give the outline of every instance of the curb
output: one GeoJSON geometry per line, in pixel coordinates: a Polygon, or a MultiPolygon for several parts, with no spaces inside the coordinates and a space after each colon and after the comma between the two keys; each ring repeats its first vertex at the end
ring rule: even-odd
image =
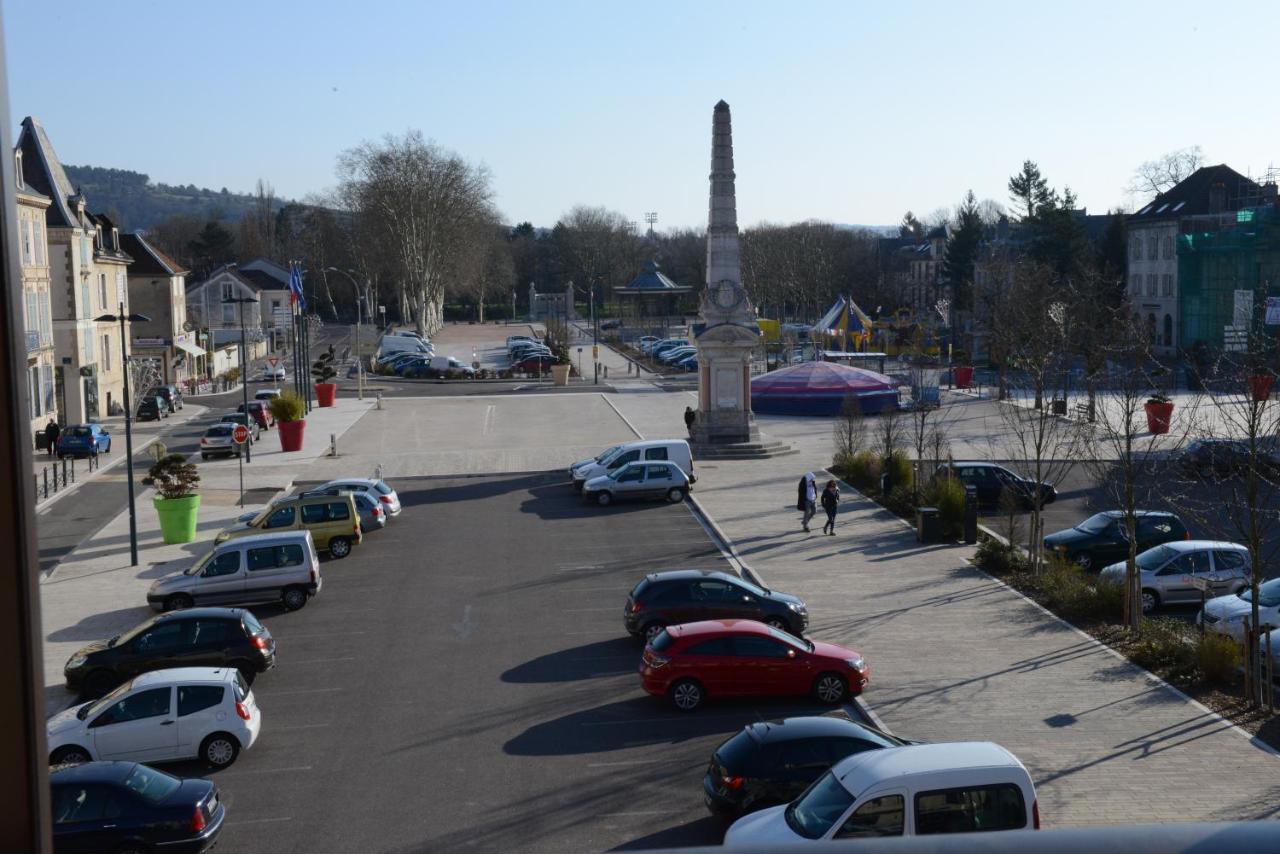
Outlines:
{"type": "MultiPolygon", "coordinates": [[[[93,482],[97,477],[99,473],[115,468],[123,464],[126,459],[125,455],[121,454],[110,462],[99,466],[90,477],[75,481],[72,485],[50,496],[43,501],[35,505],[34,510],[38,513],[51,506],[64,496],[74,494],[81,486],[93,482]]],[[[160,436],[154,436],[140,444],[133,446],[135,454],[145,449],[159,440],[160,436]]]]}
{"type": "Polygon", "coordinates": [[[727,560],[735,569],[739,575],[751,581],[761,587],[768,589],[761,576],[746,563],[737,552],[733,542],[727,537],[714,520],[705,510],[693,495],[689,492],[686,502],[690,508],[692,513],[711,537],[727,560]]]}

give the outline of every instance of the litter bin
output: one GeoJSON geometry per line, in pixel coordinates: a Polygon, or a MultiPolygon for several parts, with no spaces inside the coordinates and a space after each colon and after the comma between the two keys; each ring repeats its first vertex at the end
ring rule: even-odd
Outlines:
{"type": "Polygon", "coordinates": [[[1064,398],[1054,398],[1051,403],[1051,411],[1053,415],[1065,416],[1067,413],[1067,400],[1064,398]]]}
{"type": "Polygon", "coordinates": [[[936,507],[918,507],[917,512],[917,534],[919,542],[939,542],[942,537],[940,513],[936,507]]]}
{"type": "Polygon", "coordinates": [[[964,524],[964,540],[966,544],[977,544],[978,505],[976,487],[966,484],[964,524]]]}

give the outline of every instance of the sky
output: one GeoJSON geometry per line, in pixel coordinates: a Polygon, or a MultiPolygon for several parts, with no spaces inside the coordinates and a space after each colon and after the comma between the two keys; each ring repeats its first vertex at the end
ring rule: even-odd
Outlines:
{"type": "Polygon", "coordinates": [[[908,208],[921,216],[956,205],[967,191],[1006,204],[1008,177],[1032,158],[1054,187],[1070,186],[1091,213],[1133,204],[1125,189],[1136,165],[1172,150],[1199,144],[1209,164],[1222,162],[1255,177],[1279,162],[1280,112],[1272,105],[1269,63],[1280,3],[1084,2],[718,2],[580,2],[229,0],[213,3],[136,0],[89,4],[2,0],[12,123],[37,115],[63,162],[136,170],[159,182],[250,191],[260,177],[289,199],[333,188],[337,155],[363,141],[415,129],[491,172],[495,201],[505,220],[549,227],[574,205],[603,205],[642,223],[645,212],[657,212],[659,229],[706,224],[712,108],[722,98],[732,109],[740,225],[817,219],[841,223],[894,224],[908,208]]]}

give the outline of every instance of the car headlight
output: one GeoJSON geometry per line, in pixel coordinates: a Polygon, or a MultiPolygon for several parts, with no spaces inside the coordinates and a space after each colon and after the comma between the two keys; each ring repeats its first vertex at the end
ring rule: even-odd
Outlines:
{"type": "Polygon", "coordinates": [[[1062,553],[1068,552],[1068,547],[1063,544],[1058,544],[1053,547],[1053,550],[1062,553]]]}
{"type": "Polygon", "coordinates": [[[65,667],[66,670],[74,670],[82,667],[87,663],[87,658],[81,655],[77,655],[68,660],[65,667]]]}
{"type": "Polygon", "coordinates": [[[857,671],[862,671],[866,669],[864,658],[859,657],[848,659],[846,663],[853,669],[857,671]]]}
{"type": "Polygon", "coordinates": [[[801,603],[786,602],[788,608],[794,612],[799,613],[805,613],[805,606],[801,603]]]}

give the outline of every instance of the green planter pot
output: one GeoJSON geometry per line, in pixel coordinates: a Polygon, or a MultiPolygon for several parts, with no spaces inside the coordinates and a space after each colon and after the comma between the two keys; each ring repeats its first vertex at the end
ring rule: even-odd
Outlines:
{"type": "Polygon", "coordinates": [[[187,543],[195,540],[198,511],[201,501],[201,495],[193,495],[182,498],[168,499],[156,496],[153,501],[159,517],[164,543],[169,544],[187,543]]]}

